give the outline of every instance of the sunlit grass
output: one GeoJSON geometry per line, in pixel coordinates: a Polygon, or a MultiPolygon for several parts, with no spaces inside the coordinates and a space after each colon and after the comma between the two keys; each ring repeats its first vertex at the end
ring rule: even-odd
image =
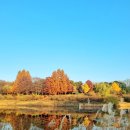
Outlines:
{"type": "MultiPolygon", "coordinates": [[[[64,107],[78,107],[79,103],[86,103],[88,102],[88,98],[90,99],[90,103],[94,104],[98,104],[105,103],[103,102],[107,100],[106,99],[102,97],[97,95],[95,96],[89,96],[82,94],[69,94],[67,95],[0,95],[0,107],[15,107],[19,106],[36,107],[53,107],[57,106],[64,107]]],[[[122,106],[124,106],[129,105],[128,108],[129,106],[130,108],[130,104],[124,104],[126,103],[122,104],[122,106]]],[[[130,98],[130,96],[128,97],[125,95],[127,98],[130,98]]]]}
{"type": "Polygon", "coordinates": [[[14,95],[16,96],[10,95],[0,95],[0,106],[31,106],[29,107],[35,106],[39,107],[50,106],[73,106],[71,107],[75,106],[78,107],[78,103],[81,102],[87,102],[88,98],[90,98],[92,100],[96,100],[102,98],[100,97],[89,97],[83,94],[79,94],[75,95],[70,94],[68,95],[48,95],[50,96],[44,95],[14,95]]]}

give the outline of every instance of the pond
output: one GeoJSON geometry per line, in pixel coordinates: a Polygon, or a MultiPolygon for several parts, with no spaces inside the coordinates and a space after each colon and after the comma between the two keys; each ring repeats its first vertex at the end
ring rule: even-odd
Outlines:
{"type": "Polygon", "coordinates": [[[102,110],[97,110],[97,112],[93,111],[85,110],[85,112],[81,111],[74,111],[66,108],[58,109],[60,108],[51,109],[47,108],[34,109],[27,109],[23,108],[25,109],[1,109],[0,112],[0,130],[130,130],[130,112],[128,109],[122,110],[115,110],[111,111],[111,113],[106,111],[106,112],[102,110]]]}

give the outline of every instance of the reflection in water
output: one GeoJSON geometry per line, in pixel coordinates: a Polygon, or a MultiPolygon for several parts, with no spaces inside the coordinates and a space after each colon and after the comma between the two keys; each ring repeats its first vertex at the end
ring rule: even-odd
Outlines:
{"type": "Polygon", "coordinates": [[[12,126],[10,125],[12,124],[6,123],[0,123],[0,130],[13,130],[12,126]]]}
{"type": "Polygon", "coordinates": [[[63,114],[62,112],[58,113],[53,113],[36,114],[26,113],[26,114],[10,111],[12,112],[1,112],[0,115],[0,130],[130,130],[130,115],[128,111],[129,110],[120,110],[115,111],[111,105],[109,104],[111,106],[111,110],[107,111],[109,110],[106,108],[107,110],[103,111],[103,109],[99,111],[98,112],[96,116],[96,113],[79,113],[63,114]]]}
{"type": "MultiPolygon", "coordinates": [[[[68,117],[70,125],[69,123],[70,127],[71,126],[71,116],[72,115],[68,114],[66,115],[65,115],[62,119],[59,130],[62,130],[63,125],[65,118],[67,118],[68,117]]],[[[72,128],[70,128],[70,129],[71,129],[72,128]]]]}
{"type": "Polygon", "coordinates": [[[33,125],[32,123],[31,126],[29,129],[30,130],[44,130],[40,128],[38,128],[38,127],[33,125]]]}
{"type": "Polygon", "coordinates": [[[119,116],[115,116],[115,110],[113,108],[113,104],[111,103],[107,103],[109,104],[104,104],[102,108],[102,112],[106,112],[100,117],[100,115],[98,118],[97,114],[98,116],[99,112],[97,112],[96,119],[95,119],[97,124],[100,124],[101,127],[97,127],[94,123],[94,130],[97,129],[95,130],[101,129],[102,126],[104,129],[112,129],[112,130],[116,129],[114,130],[118,129],[125,130],[127,129],[129,125],[128,118],[126,115],[128,113],[125,113],[129,111],[127,110],[120,110],[120,112],[119,116]]]}

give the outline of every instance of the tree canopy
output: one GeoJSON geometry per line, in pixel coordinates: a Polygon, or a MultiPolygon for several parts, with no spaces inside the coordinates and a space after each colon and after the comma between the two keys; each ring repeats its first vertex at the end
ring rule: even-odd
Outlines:
{"type": "Polygon", "coordinates": [[[76,82],[72,80],[70,80],[66,73],[65,75],[65,73],[64,70],[59,69],[53,72],[52,73],[50,77],[46,77],[45,79],[41,78],[32,78],[29,72],[25,70],[19,71],[14,82],[9,82],[2,80],[0,80],[0,93],[3,94],[46,94],[44,95],[49,94],[53,95],[60,94],[75,94],[82,93],[91,95],[96,94],[98,94],[102,96],[108,96],[112,94],[115,95],[120,95],[128,93],[130,93],[130,88],[128,80],[124,82],[122,81],[106,82],[94,83],[90,80],[86,80],[86,81],[84,84],[82,81],[78,81],[76,82]]]}
{"type": "Polygon", "coordinates": [[[46,78],[45,82],[45,86],[47,87],[44,88],[44,92],[45,91],[49,94],[61,94],[72,93],[73,91],[73,86],[70,81],[68,77],[64,72],[63,70],[58,69],[58,70],[53,72],[51,76],[51,77],[46,78]]]}
{"type": "Polygon", "coordinates": [[[27,94],[31,92],[32,85],[32,81],[30,73],[28,71],[22,70],[23,71],[19,71],[15,81],[14,83],[13,90],[14,93],[20,93],[27,94]]]}

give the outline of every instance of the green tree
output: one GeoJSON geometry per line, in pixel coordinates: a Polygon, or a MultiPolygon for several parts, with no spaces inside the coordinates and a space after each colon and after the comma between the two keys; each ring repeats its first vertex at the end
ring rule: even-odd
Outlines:
{"type": "Polygon", "coordinates": [[[74,93],[82,93],[82,85],[83,85],[82,81],[74,82],[76,81],[71,80],[71,84],[72,84],[74,89],[74,93]]]}
{"type": "Polygon", "coordinates": [[[111,85],[108,83],[103,82],[99,83],[96,83],[95,86],[95,92],[99,93],[101,96],[110,96],[113,90],[111,85]]]}

